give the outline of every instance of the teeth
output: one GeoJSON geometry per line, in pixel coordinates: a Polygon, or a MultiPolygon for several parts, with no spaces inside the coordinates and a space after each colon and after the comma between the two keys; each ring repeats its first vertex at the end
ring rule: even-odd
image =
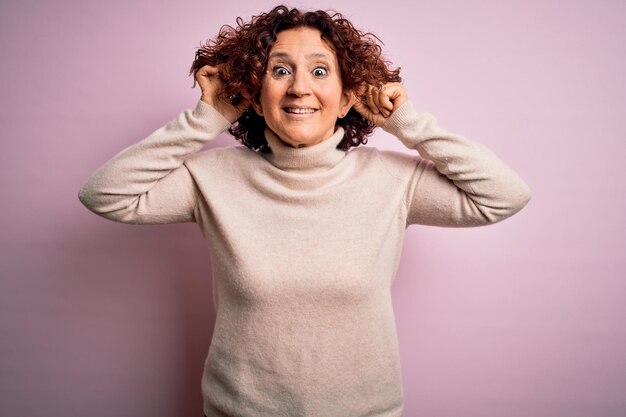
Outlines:
{"type": "Polygon", "coordinates": [[[307,109],[301,108],[286,108],[285,110],[290,113],[303,114],[310,113],[312,113],[316,110],[309,108],[305,108],[307,109]]]}

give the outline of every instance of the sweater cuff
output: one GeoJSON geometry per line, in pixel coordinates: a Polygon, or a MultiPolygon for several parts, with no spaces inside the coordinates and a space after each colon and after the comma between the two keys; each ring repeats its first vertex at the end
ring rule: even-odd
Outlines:
{"type": "Polygon", "coordinates": [[[407,126],[411,121],[411,117],[417,114],[410,100],[408,100],[395,110],[387,120],[383,126],[382,126],[384,130],[390,133],[393,133],[398,130],[401,130],[407,126]]]}
{"type": "Polygon", "coordinates": [[[407,101],[395,110],[383,126],[383,130],[395,136],[408,148],[415,149],[416,145],[423,141],[427,135],[433,128],[437,126],[436,118],[432,114],[425,112],[419,113],[415,110],[411,101],[407,101]]]}
{"type": "Polygon", "coordinates": [[[215,128],[223,132],[230,128],[233,125],[222,114],[209,104],[199,99],[193,112],[193,115],[197,118],[202,120],[206,122],[215,128]]]}

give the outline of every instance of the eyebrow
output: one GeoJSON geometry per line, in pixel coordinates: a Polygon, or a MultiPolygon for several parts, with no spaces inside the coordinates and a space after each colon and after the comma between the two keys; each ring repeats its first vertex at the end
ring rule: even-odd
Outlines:
{"type": "MultiPolygon", "coordinates": [[[[324,58],[329,60],[331,59],[330,55],[329,55],[325,53],[312,53],[307,55],[304,57],[308,59],[313,58],[324,58]]],[[[290,58],[289,54],[285,52],[282,52],[278,51],[276,52],[272,52],[269,56],[270,60],[272,58],[290,58]]]]}

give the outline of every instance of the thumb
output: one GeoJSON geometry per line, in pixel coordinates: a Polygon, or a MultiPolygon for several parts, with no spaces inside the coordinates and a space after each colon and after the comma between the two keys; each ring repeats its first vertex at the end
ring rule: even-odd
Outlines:
{"type": "Polygon", "coordinates": [[[205,65],[198,70],[195,75],[196,80],[201,86],[205,85],[209,82],[210,78],[214,76],[219,74],[219,68],[208,65],[205,65]]]}
{"type": "Polygon", "coordinates": [[[215,66],[207,65],[205,65],[199,69],[198,72],[201,75],[214,75],[218,73],[219,72],[219,68],[215,66]]]}

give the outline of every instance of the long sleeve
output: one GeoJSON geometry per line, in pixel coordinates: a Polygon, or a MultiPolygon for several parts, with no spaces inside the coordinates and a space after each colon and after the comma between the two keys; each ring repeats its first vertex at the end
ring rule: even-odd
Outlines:
{"type": "Polygon", "coordinates": [[[230,127],[229,121],[208,104],[199,100],[194,110],[184,110],[179,116],[144,139],[122,150],[94,173],[78,192],[79,200],[91,211],[105,218],[122,223],[145,224],[171,223],[193,221],[197,198],[197,188],[191,175],[184,163],[185,159],[198,151],[208,142],[230,127]]]}
{"type": "Polygon", "coordinates": [[[384,130],[398,137],[405,146],[418,151],[419,155],[406,197],[407,211],[407,224],[420,224],[453,227],[477,226],[497,222],[511,216],[523,208],[531,198],[531,192],[527,184],[510,168],[485,146],[438,127],[435,117],[429,113],[417,113],[409,101],[395,111],[384,126],[384,130]]]}

